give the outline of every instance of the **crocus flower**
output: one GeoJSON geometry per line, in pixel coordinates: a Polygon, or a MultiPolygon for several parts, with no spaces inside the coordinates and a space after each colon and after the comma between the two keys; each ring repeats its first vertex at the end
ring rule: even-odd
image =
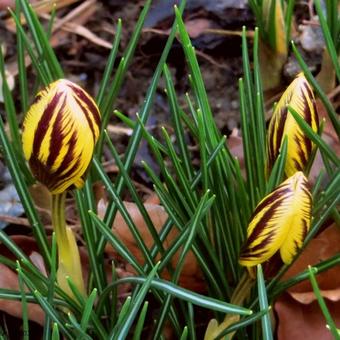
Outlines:
{"type": "Polygon", "coordinates": [[[305,237],[310,227],[312,203],[312,197],[308,187],[308,183],[306,178],[302,172],[298,172],[285,181],[259,203],[254,212],[247,230],[247,239],[240,256],[239,263],[244,266],[252,267],[262,263],[270,259],[275,253],[279,252],[282,260],[286,265],[292,261],[298,250],[302,245],[305,237]]]}
{"type": "Polygon", "coordinates": [[[92,98],[79,86],[65,79],[61,79],[52,83],[37,94],[34,102],[26,115],[23,125],[23,133],[22,137],[24,154],[36,179],[45,185],[52,194],[58,194],[74,186],[80,189],[84,182],[83,177],[92,158],[94,148],[100,132],[100,114],[98,108],[92,98]]]}
{"type": "Polygon", "coordinates": [[[86,294],[83,278],[80,258],[76,240],[71,229],[66,226],[65,215],[65,205],[66,191],[73,187],[81,188],[85,182],[83,178],[92,158],[95,146],[99,136],[100,128],[100,113],[93,99],[79,86],[65,79],[61,79],[52,83],[38,93],[24,120],[22,137],[24,154],[36,179],[45,185],[52,194],[52,222],[55,233],[58,250],[58,263],[57,280],[60,287],[72,297],[73,293],[68,284],[68,278],[73,282],[79,293],[85,296],[86,294]]]}
{"type": "Polygon", "coordinates": [[[312,90],[306,79],[301,72],[289,86],[284,93],[276,106],[269,125],[268,134],[268,170],[270,170],[279,154],[284,137],[287,136],[288,140],[288,145],[287,158],[285,168],[285,173],[287,177],[292,176],[295,172],[304,170],[313,149],[313,143],[304,133],[288,110],[288,104],[306,121],[316,133],[319,123],[316,109],[315,100],[312,90]]]}

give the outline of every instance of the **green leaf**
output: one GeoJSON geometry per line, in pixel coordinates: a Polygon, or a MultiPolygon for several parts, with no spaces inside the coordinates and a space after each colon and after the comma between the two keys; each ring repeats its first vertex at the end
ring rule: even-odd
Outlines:
{"type": "Polygon", "coordinates": [[[110,335],[110,339],[120,340],[125,339],[139,310],[140,306],[141,306],[148,291],[151,286],[152,281],[157,274],[159,262],[151,271],[140,288],[137,294],[132,300],[131,307],[127,313],[123,321],[122,319],[121,325],[116,332],[116,333],[113,337],[113,334],[110,335]]]}
{"type": "MultiPolygon", "coordinates": [[[[260,310],[263,311],[267,310],[268,312],[268,303],[266,287],[264,279],[261,264],[257,265],[257,279],[258,291],[260,310]]],[[[261,320],[262,328],[262,335],[264,340],[272,340],[273,338],[273,332],[272,330],[270,317],[269,313],[265,313],[267,314],[264,314],[261,320]]]]}
{"type": "Polygon", "coordinates": [[[307,136],[309,138],[319,147],[321,153],[324,153],[338,168],[340,165],[340,161],[335,152],[331,149],[329,145],[320,138],[305,121],[290,105],[288,108],[290,113],[291,113],[301,128],[307,136]]]}
{"type": "Polygon", "coordinates": [[[338,138],[340,138],[340,126],[338,117],[330,101],[327,96],[322,90],[320,86],[315,79],[312,74],[307,65],[303,59],[301,55],[297,49],[293,41],[292,40],[291,44],[293,52],[308,81],[312,86],[324,105],[327,111],[328,115],[337,134],[338,138]]]}
{"type": "Polygon", "coordinates": [[[336,325],[329,312],[326,304],[322,296],[315,277],[315,273],[317,272],[317,269],[310,266],[309,265],[308,271],[309,269],[309,276],[313,289],[315,295],[319,304],[321,310],[326,320],[327,324],[327,326],[329,329],[334,338],[334,339],[338,340],[340,339],[340,335],[337,329],[336,325]]]}
{"type": "MultiPolygon", "coordinates": [[[[151,283],[151,287],[172,295],[178,298],[191,303],[198,306],[227,314],[250,315],[253,313],[250,309],[224,302],[207,296],[201,295],[189,290],[180,287],[164,280],[158,279],[154,279],[151,283]]],[[[104,298],[110,291],[114,285],[122,284],[127,283],[132,283],[139,284],[144,283],[146,279],[142,277],[126,277],[118,280],[107,287],[103,294],[102,298],[104,298]]]]}
{"type": "Polygon", "coordinates": [[[133,340],[140,340],[144,325],[147,311],[148,309],[148,305],[149,305],[148,301],[145,301],[138,320],[134,331],[133,340]]]}

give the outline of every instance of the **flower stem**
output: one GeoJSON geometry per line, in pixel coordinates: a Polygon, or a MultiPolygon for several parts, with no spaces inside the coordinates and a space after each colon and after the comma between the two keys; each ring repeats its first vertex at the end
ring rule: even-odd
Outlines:
{"type": "MultiPolygon", "coordinates": [[[[234,305],[243,306],[244,302],[249,296],[252,287],[254,283],[252,276],[247,272],[245,272],[234,291],[233,295],[232,295],[230,303],[234,305]]],[[[222,332],[226,329],[232,324],[240,320],[240,316],[236,315],[226,314],[226,315],[222,323],[218,324],[217,320],[215,319],[210,320],[205,335],[204,340],[212,340],[216,338],[222,332]]],[[[228,339],[232,339],[235,333],[234,331],[233,333],[229,334],[228,339]]]]}
{"type": "Polygon", "coordinates": [[[52,195],[52,222],[55,233],[58,250],[58,263],[57,280],[60,287],[72,297],[75,297],[68,283],[67,278],[70,278],[74,285],[82,295],[86,295],[82,272],[79,252],[75,238],[71,228],[66,226],[65,213],[65,204],[66,192],[62,192],[64,193],[52,195]]]}

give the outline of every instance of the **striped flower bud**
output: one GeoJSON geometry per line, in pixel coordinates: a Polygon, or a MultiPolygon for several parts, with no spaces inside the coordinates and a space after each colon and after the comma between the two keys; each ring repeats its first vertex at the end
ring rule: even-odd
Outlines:
{"type": "Polygon", "coordinates": [[[292,261],[298,250],[302,245],[305,237],[310,227],[312,203],[312,197],[308,187],[308,183],[306,178],[302,172],[297,172],[279,186],[259,203],[254,212],[247,230],[247,240],[241,252],[239,263],[244,266],[251,267],[266,261],[279,251],[281,259],[284,263],[288,264],[292,261]]]}
{"type": "Polygon", "coordinates": [[[287,158],[285,168],[286,177],[292,176],[295,172],[304,170],[313,149],[313,143],[304,133],[288,110],[288,104],[306,121],[316,133],[319,123],[316,109],[315,100],[312,90],[306,79],[301,72],[289,86],[284,93],[276,106],[269,125],[268,134],[268,170],[270,171],[275,161],[279,154],[282,143],[286,134],[288,141],[288,145],[287,158]]]}
{"type": "Polygon", "coordinates": [[[100,113],[94,101],[82,88],[68,80],[61,79],[52,83],[38,93],[24,120],[22,138],[24,154],[36,179],[48,187],[52,194],[59,194],[73,186],[80,188],[84,183],[83,177],[90,163],[100,130],[100,113]]]}

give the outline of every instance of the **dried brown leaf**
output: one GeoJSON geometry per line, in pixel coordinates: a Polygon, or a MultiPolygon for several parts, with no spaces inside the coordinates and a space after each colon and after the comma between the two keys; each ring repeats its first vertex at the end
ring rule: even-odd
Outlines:
{"type": "MultiPolygon", "coordinates": [[[[20,291],[19,287],[18,276],[16,272],[4,265],[5,264],[0,263],[0,288],[4,289],[8,289],[16,291],[20,291]]],[[[38,256],[36,255],[37,247],[35,241],[30,237],[19,235],[21,236],[13,236],[12,240],[29,256],[33,254],[34,263],[36,266],[38,262],[40,267],[38,256]]],[[[1,310],[13,316],[20,318],[22,317],[22,306],[20,301],[16,301],[10,300],[0,299],[0,310],[1,310]]],[[[37,322],[38,324],[43,325],[44,323],[44,313],[40,306],[33,303],[28,303],[28,318],[33,321],[37,322]]],[[[15,259],[14,257],[2,243],[0,246],[0,254],[4,256],[13,260],[15,259]]]]}
{"type": "Polygon", "coordinates": [[[236,158],[237,158],[240,164],[241,169],[245,170],[244,169],[244,157],[243,146],[243,142],[242,138],[239,133],[239,130],[235,128],[236,129],[233,129],[231,134],[228,138],[227,141],[227,145],[232,155],[236,158]]]}
{"type": "MultiPolygon", "coordinates": [[[[0,280],[0,288],[4,289],[8,289],[12,290],[19,291],[19,286],[18,277],[17,273],[13,271],[6,266],[0,263],[0,273],[1,271],[0,280]]],[[[0,299],[0,310],[1,310],[13,316],[20,318],[22,317],[22,306],[20,301],[16,301],[10,300],[0,299]]],[[[28,305],[28,319],[34,321],[42,326],[44,323],[44,313],[40,306],[36,304],[30,303],[28,305]]]]}
{"type": "MultiPolygon", "coordinates": [[[[179,280],[179,284],[184,287],[198,291],[203,291],[205,287],[200,269],[196,259],[193,253],[189,252],[186,257],[181,276],[179,280]]],[[[136,258],[140,264],[144,264],[145,261],[141,251],[121,214],[117,213],[116,217],[113,224],[112,231],[116,234],[132,253],[136,258]]],[[[151,249],[154,243],[152,236],[136,204],[129,202],[124,202],[125,206],[138,229],[147,247],[151,249]]],[[[155,204],[145,203],[144,205],[158,233],[159,233],[164,224],[168,218],[168,215],[162,206],[155,204]]],[[[179,234],[177,229],[173,228],[163,243],[164,248],[168,249],[179,234]]],[[[172,267],[175,268],[177,264],[180,253],[179,250],[173,257],[171,261],[172,267]]],[[[111,245],[107,245],[106,252],[115,256],[119,255],[111,245]]],[[[166,271],[164,271],[161,276],[166,279],[170,279],[170,274],[166,271]]],[[[128,270],[133,272],[133,269],[128,266],[128,270]]],[[[101,209],[103,209],[103,201],[100,204],[101,209]]],[[[156,260],[160,259],[159,255],[156,260]]]]}
{"type": "Polygon", "coordinates": [[[198,19],[189,20],[185,22],[186,29],[188,33],[191,38],[196,38],[205,33],[207,29],[211,28],[211,22],[208,20],[204,18],[196,18],[198,19]]]}
{"type": "MultiPolygon", "coordinates": [[[[335,223],[326,229],[310,242],[299,258],[295,262],[283,277],[284,280],[294,276],[306,269],[309,265],[313,265],[325,260],[326,260],[340,252],[340,231],[335,223]]],[[[339,267],[333,267],[327,271],[317,275],[317,280],[322,296],[333,301],[340,301],[340,282],[339,267]]],[[[288,291],[294,299],[302,303],[310,303],[316,299],[315,295],[308,279],[290,288],[288,291]]]]}
{"type": "MultiPolygon", "coordinates": [[[[324,317],[316,300],[312,303],[307,305],[301,304],[293,299],[289,294],[285,294],[278,299],[278,300],[275,304],[275,310],[278,317],[277,340],[300,339],[331,340],[333,338],[330,332],[326,327],[326,322],[324,317]]],[[[340,302],[331,302],[327,301],[327,306],[331,314],[333,319],[339,328],[340,322],[340,302]]]]}

